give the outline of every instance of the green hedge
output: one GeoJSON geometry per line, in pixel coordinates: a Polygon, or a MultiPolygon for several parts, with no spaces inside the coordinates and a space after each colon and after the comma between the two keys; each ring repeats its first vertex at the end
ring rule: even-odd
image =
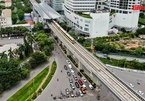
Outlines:
{"type": "Polygon", "coordinates": [[[45,88],[48,84],[52,78],[56,70],[57,66],[56,62],[54,61],[52,64],[51,70],[49,75],[48,76],[46,80],[42,86],[43,89],[45,89],[45,88]]]}

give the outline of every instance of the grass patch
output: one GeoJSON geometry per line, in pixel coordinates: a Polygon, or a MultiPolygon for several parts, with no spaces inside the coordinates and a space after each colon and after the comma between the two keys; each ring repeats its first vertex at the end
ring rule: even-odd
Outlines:
{"type": "Polygon", "coordinates": [[[47,74],[49,70],[49,67],[46,67],[45,69],[36,76],[30,81],[22,88],[18,91],[6,101],[24,101],[30,96],[33,94],[34,94],[34,93],[40,85],[43,80],[47,74]],[[34,82],[33,81],[34,78],[34,82]],[[34,85],[32,84],[34,83],[34,85]]]}
{"type": "Polygon", "coordinates": [[[110,64],[111,65],[120,67],[125,68],[132,69],[141,70],[145,70],[145,63],[141,63],[136,60],[129,61],[125,59],[118,60],[116,59],[112,59],[108,57],[107,58],[97,57],[95,53],[95,56],[101,60],[104,64],[110,64]]]}
{"type": "Polygon", "coordinates": [[[52,78],[56,70],[57,66],[56,62],[55,60],[52,64],[51,70],[49,75],[48,76],[46,80],[42,86],[43,89],[45,89],[45,88],[48,84],[52,78]]]}
{"type": "Polygon", "coordinates": [[[78,15],[86,18],[93,18],[89,15],[85,14],[80,14],[78,15]]]}

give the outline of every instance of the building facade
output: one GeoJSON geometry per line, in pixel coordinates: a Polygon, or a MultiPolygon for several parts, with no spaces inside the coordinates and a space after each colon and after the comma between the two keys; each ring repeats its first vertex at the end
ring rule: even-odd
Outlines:
{"type": "Polygon", "coordinates": [[[12,25],[11,13],[11,9],[6,9],[2,10],[2,13],[0,17],[0,26],[1,28],[8,27],[12,25]]]}
{"type": "Polygon", "coordinates": [[[141,3],[140,0],[64,0],[64,12],[68,25],[72,27],[76,30],[82,34],[88,35],[91,38],[97,37],[106,36],[108,35],[108,31],[114,27],[120,30],[121,28],[125,28],[127,32],[128,31],[133,31],[133,30],[138,28],[138,23],[140,10],[133,10],[133,6],[135,5],[140,6],[141,3]],[[90,23],[85,23],[88,22],[90,23]]]}
{"type": "Polygon", "coordinates": [[[110,17],[109,28],[111,28],[115,26],[116,27],[120,28],[124,28],[128,31],[130,31],[134,29],[137,29],[138,25],[139,15],[140,11],[138,10],[133,10],[133,6],[138,5],[136,6],[140,6],[141,3],[140,0],[110,0],[108,4],[110,5],[108,7],[106,6],[109,10],[112,15],[110,17]]]}
{"type": "Polygon", "coordinates": [[[68,25],[74,28],[77,32],[77,33],[82,34],[86,36],[89,36],[90,38],[106,36],[108,35],[109,23],[109,12],[101,11],[97,11],[96,13],[96,0],[65,0],[64,3],[64,12],[68,25]]]}

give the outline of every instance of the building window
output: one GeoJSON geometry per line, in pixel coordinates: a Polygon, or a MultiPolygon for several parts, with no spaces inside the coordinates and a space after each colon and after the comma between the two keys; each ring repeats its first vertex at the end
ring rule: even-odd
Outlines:
{"type": "Polygon", "coordinates": [[[89,31],[89,29],[88,28],[84,28],[84,31],[89,31]]]}

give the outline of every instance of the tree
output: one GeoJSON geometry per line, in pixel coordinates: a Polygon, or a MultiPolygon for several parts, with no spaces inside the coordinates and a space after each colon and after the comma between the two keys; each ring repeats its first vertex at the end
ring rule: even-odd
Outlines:
{"type": "Polygon", "coordinates": [[[26,68],[22,68],[21,71],[21,78],[24,79],[28,77],[29,77],[30,73],[31,72],[27,69],[26,68]]]}
{"type": "Polygon", "coordinates": [[[17,14],[19,18],[19,20],[23,20],[24,18],[24,11],[20,9],[17,11],[17,14]]]}
{"type": "Polygon", "coordinates": [[[34,53],[33,53],[31,58],[30,58],[29,62],[32,68],[35,68],[39,65],[47,61],[47,56],[42,52],[36,52],[34,53]]]}
{"type": "Polygon", "coordinates": [[[11,48],[7,51],[9,52],[8,55],[10,58],[10,59],[14,57],[13,56],[14,53],[11,48]]]}
{"type": "Polygon", "coordinates": [[[136,55],[140,56],[143,52],[143,51],[142,47],[138,47],[137,49],[136,47],[136,55]]]}
{"type": "Polygon", "coordinates": [[[4,51],[0,54],[1,58],[0,59],[6,58],[7,60],[7,54],[4,53],[7,51],[4,51]]]}
{"type": "Polygon", "coordinates": [[[121,31],[124,33],[126,33],[126,29],[125,28],[121,28],[121,31]]]}
{"type": "Polygon", "coordinates": [[[23,68],[29,69],[30,71],[31,67],[31,66],[29,62],[25,62],[22,67],[23,68]]]}
{"type": "Polygon", "coordinates": [[[47,61],[47,56],[42,52],[36,52],[32,54],[32,58],[35,59],[35,60],[38,65],[42,63],[47,61]]]}
{"type": "Polygon", "coordinates": [[[33,32],[42,30],[43,28],[43,24],[39,22],[37,24],[36,23],[32,29],[33,32]]]}
{"type": "Polygon", "coordinates": [[[69,33],[73,38],[77,40],[78,38],[78,34],[77,34],[74,32],[69,32],[69,33]]]}
{"type": "Polygon", "coordinates": [[[144,13],[140,13],[139,17],[144,18],[144,13]]]}
{"type": "Polygon", "coordinates": [[[18,53],[20,57],[20,59],[23,59],[24,58],[23,53],[25,49],[24,45],[22,44],[20,44],[18,51],[18,53]]]}
{"type": "Polygon", "coordinates": [[[79,37],[78,42],[82,44],[84,44],[82,43],[86,40],[85,39],[84,37],[79,37]]]}

